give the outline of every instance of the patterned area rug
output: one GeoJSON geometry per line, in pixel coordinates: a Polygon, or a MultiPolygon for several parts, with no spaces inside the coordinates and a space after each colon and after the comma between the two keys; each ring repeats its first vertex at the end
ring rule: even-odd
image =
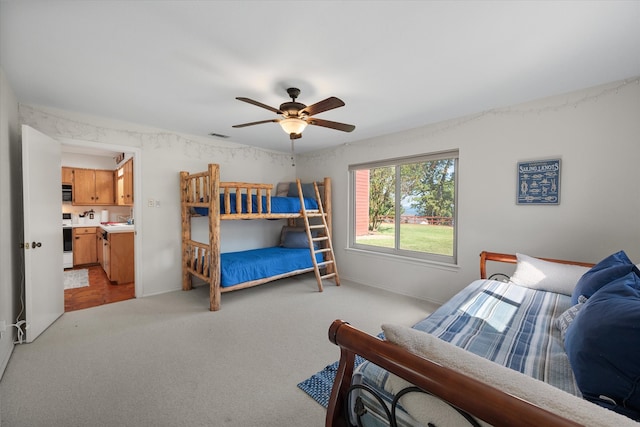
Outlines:
{"type": "MultiPolygon", "coordinates": [[[[325,408],[327,408],[337,370],[340,361],[336,361],[314,375],[298,384],[297,386],[325,408]]],[[[366,360],[356,354],[354,366],[357,367],[366,360]]]]}
{"type": "Polygon", "coordinates": [[[89,282],[88,269],[81,269],[77,270],[68,270],[64,271],[64,289],[69,289],[76,288],[85,287],[89,286],[89,282]]]}

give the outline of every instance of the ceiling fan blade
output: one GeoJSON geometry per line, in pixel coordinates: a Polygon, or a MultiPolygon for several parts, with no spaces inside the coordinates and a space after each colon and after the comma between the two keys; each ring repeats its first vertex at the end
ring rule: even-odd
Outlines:
{"type": "Polygon", "coordinates": [[[249,98],[243,97],[236,97],[236,99],[245,102],[249,103],[253,105],[261,107],[268,110],[276,113],[277,114],[281,114],[283,113],[279,110],[275,108],[249,98]]]}
{"type": "Polygon", "coordinates": [[[338,98],[334,97],[331,97],[324,100],[311,105],[304,108],[300,113],[305,113],[309,116],[311,116],[333,109],[344,106],[346,104],[338,98]]]}
{"type": "Polygon", "coordinates": [[[275,122],[279,122],[279,120],[277,119],[271,119],[269,120],[264,120],[255,122],[251,122],[232,126],[234,128],[240,128],[254,125],[268,123],[275,122]]]}
{"type": "Polygon", "coordinates": [[[334,129],[346,132],[350,132],[354,130],[355,126],[353,125],[320,119],[314,118],[310,118],[307,120],[308,124],[334,129]]]}

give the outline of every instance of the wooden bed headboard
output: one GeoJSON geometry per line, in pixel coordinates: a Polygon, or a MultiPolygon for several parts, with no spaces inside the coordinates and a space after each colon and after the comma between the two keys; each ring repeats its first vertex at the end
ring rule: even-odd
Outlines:
{"type": "MultiPolygon", "coordinates": [[[[487,270],[486,265],[487,261],[491,261],[508,263],[515,264],[517,263],[517,256],[514,254],[507,254],[483,251],[480,254],[480,279],[487,279],[487,270]]],[[[593,267],[594,264],[581,262],[549,258],[535,257],[541,260],[563,264],[575,265],[587,267],[593,267]]]]}

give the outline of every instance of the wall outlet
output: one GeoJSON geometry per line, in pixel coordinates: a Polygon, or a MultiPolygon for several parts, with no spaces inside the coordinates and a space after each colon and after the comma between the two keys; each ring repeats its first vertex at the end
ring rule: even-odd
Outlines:
{"type": "Polygon", "coordinates": [[[154,199],[148,199],[148,204],[147,202],[148,207],[153,207],[151,208],[155,207],[155,203],[154,199]]]}

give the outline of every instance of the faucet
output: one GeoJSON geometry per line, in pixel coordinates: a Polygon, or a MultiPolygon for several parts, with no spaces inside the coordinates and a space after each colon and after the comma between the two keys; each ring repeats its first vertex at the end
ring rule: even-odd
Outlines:
{"type": "Polygon", "coordinates": [[[134,222],[133,218],[129,216],[118,215],[117,218],[119,222],[127,222],[127,224],[132,225],[134,222]]]}

